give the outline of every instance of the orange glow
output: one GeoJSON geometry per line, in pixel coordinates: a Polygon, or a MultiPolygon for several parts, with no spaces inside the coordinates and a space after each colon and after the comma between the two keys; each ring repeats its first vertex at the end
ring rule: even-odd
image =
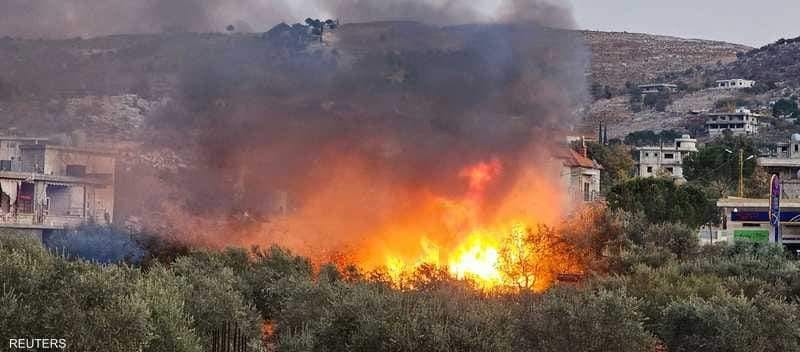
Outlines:
{"type": "Polygon", "coordinates": [[[498,268],[499,252],[499,243],[495,242],[494,236],[490,236],[480,233],[474,233],[468,237],[465,241],[454,250],[448,265],[449,270],[452,275],[458,278],[465,279],[473,279],[482,285],[490,287],[501,284],[503,280],[498,268]]]}
{"type": "MultiPolygon", "coordinates": [[[[319,181],[311,184],[320,185],[305,195],[296,211],[263,225],[248,238],[242,238],[244,244],[276,244],[287,247],[300,254],[324,261],[334,252],[344,252],[354,263],[367,270],[384,270],[399,285],[412,273],[423,264],[430,264],[446,270],[454,278],[471,280],[483,289],[517,285],[515,280],[505,277],[499,266],[504,241],[521,229],[534,229],[541,224],[554,225],[560,220],[566,205],[559,177],[559,164],[529,161],[515,165],[513,174],[507,173],[511,162],[493,158],[467,165],[453,174],[448,192],[435,191],[425,185],[398,184],[392,177],[391,170],[376,170],[360,158],[335,155],[333,161],[320,162],[319,181]]],[[[547,288],[549,278],[535,281],[538,288],[547,288]]]]}
{"type": "Polygon", "coordinates": [[[396,219],[400,223],[389,223],[370,240],[360,256],[367,267],[385,267],[390,276],[397,281],[423,264],[432,264],[439,267],[445,267],[452,276],[459,279],[470,279],[482,288],[493,288],[501,286],[513,286],[514,282],[503,276],[499,267],[500,254],[503,241],[520,229],[534,228],[539,224],[552,224],[559,218],[562,201],[557,187],[552,187],[537,170],[528,170],[522,174],[518,182],[509,189],[506,196],[487,213],[486,193],[501,174],[503,167],[497,159],[465,168],[459,175],[462,181],[466,181],[469,191],[460,199],[445,198],[428,194],[417,200],[418,207],[406,215],[410,219],[396,219]]]}

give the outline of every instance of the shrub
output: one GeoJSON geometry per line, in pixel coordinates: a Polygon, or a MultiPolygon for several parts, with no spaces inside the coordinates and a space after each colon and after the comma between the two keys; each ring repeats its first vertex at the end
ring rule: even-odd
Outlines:
{"type": "Polygon", "coordinates": [[[601,351],[605,352],[624,351],[654,351],[655,342],[653,336],[645,330],[643,323],[645,318],[638,310],[639,300],[631,297],[622,292],[601,290],[597,292],[558,289],[524,303],[515,313],[515,334],[519,337],[521,346],[515,348],[534,351],[601,351]]]}
{"type": "Polygon", "coordinates": [[[753,300],[742,297],[719,297],[708,300],[695,297],[674,302],[667,306],[657,324],[657,333],[671,351],[791,351],[800,349],[800,327],[798,327],[798,310],[796,306],[768,299],[764,300],[760,299],[753,300]]]}
{"type": "Polygon", "coordinates": [[[656,224],[647,229],[645,233],[645,241],[648,245],[652,245],[665,248],[669,250],[679,258],[685,258],[695,255],[699,249],[699,239],[696,231],[683,225],[668,223],[666,224],[656,224]]]}

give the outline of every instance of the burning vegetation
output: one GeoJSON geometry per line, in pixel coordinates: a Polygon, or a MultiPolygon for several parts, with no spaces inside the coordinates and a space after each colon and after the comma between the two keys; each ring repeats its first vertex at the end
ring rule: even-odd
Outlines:
{"type": "Polygon", "coordinates": [[[528,23],[438,27],[406,21],[368,24],[344,24],[326,33],[326,42],[299,50],[282,38],[277,42],[267,41],[266,59],[271,68],[268,87],[257,81],[265,78],[243,76],[242,66],[232,66],[230,61],[251,61],[232,54],[226,62],[204,62],[184,75],[184,96],[173,103],[182,106],[150,123],[162,127],[178,127],[171,141],[190,137],[198,143],[185,147],[197,162],[166,177],[174,194],[164,221],[195,243],[220,247],[276,244],[315,258],[343,257],[369,270],[382,269],[400,285],[404,275],[427,263],[485,288],[517,287],[541,289],[549,285],[556,270],[581,270],[568,256],[540,253],[513,243],[533,239],[543,226],[556,227],[571,208],[561,184],[560,165],[552,156],[563,134],[578,116],[574,108],[585,99],[586,52],[581,41],[571,33],[528,23]],[[507,276],[499,268],[524,260],[542,262],[522,270],[527,280],[507,276]]]}

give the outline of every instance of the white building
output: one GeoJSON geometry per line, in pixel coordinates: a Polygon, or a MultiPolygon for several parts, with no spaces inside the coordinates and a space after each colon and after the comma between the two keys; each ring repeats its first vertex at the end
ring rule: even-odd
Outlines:
{"type": "Polygon", "coordinates": [[[716,80],[716,89],[734,89],[751,88],[755,86],[756,81],[743,79],[730,79],[726,80],[716,80]]]}
{"type": "Polygon", "coordinates": [[[676,179],[683,179],[683,171],[682,164],[684,159],[692,153],[697,152],[697,141],[688,135],[684,135],[680,138],[678,138],[670,145],[637,147],[635,156],[636,162],[636,174],[640,177],[651,177],[661,175],[668,175],[676,179]]]}
{"type": "Polygon", "coordinates": [[[709,136],[716,137],[723,135],[726,130],[730,130],[733,135],[749,135],[758,133],[758,120],[761,116],[750,111],[749,109],[739,108],[734,112],[712,113],[707,114],[706,126],[709,136]]]}
{"type": "Polygon", "coordinates": [[[563,185],[567,190],[572,204],[577,204],[583,202],[592,202],[600,199],[600,178],[602,167],[595,161],[587,157],[583,148],[584,153],[580,153],[570,148],[565,148],[556,152],[555,158],[561,162],[561,169],[560,174],[563,185]]]}

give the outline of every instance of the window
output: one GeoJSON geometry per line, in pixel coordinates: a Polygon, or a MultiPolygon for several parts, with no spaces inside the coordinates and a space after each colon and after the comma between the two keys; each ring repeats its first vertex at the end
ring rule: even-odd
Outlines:
{"type": "Polygon", "coordinates": [[[66,168],[66,176],[78,177],[82,177],[86,176],[86,166],[84,165],[67,165],[66,168]]]}
{"type": "Polygon", "coordinates": [[[681,148],[681,142],[676,142],[676,148],[681,148]]]}
{"type": "Polygon", "coordinates": [[[665,159],[674,159],[674,154],[670,153],[665,153],[664,156],[665,159]]]}
{"type": "Polygon", "coordinates": [[[653,171],[653,167],[649,166],[647,168],[647,172],[650,173],[654,172],[653,171]]]}
{"type": "Polygon", "coordinates": [[[668,167],[667,169],[666,167],[667,172],[671,175],[674,173],[674,169],[672,167],[668,167]]]}
{"type": "Polygon", "coordinates": [[[648,152],[646,152],[645,155],[645,157],[649,157],[650,156],[648,152]]]}
{"type": "Polygon", "coordinates": [[[584,182],[583,193],[584,197],[584,201],[591,201],[590,186],[591,185],[587,182],[584,182]]]}

